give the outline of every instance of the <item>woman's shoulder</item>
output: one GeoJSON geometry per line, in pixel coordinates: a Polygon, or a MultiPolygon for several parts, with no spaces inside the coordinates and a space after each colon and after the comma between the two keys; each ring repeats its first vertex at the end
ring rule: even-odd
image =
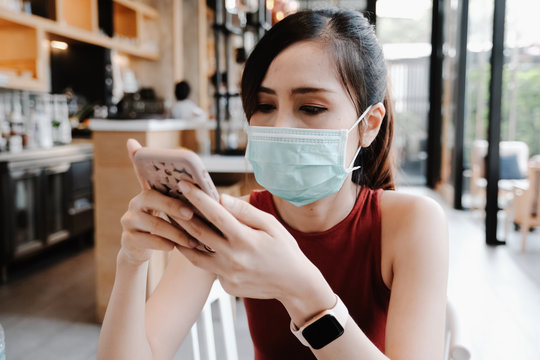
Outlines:
{"type": "Polygon", "coordinates": [[[408,221],[418,219],[416,218],[424,219],[427,215],[427,218],[445,218],[444,211],[441,205],[431,198],[426,196],[392,190],[383,191],[380,198],[381,216],[393,222],[400,219],[408,221]]]}
{"type": "Polygon", "coordinates": [[[430,197],[396,191],[383,191],[380,202],[381,212],[381,240],[391,263],[401,260],[405,263],[415,262],[425,255],[439,257],[432,254],[439,254],[442,260],[447,252],[448,234],[446,216],[442,206],[430,197]]]}

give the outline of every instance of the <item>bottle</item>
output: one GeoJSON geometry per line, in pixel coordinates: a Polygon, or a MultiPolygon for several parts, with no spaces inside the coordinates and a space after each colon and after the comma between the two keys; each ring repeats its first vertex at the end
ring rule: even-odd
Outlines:
{"type": "Polygon", "coordinates": [[[66,95],[58,95],[58,103],[59,107],[58,110],[59,120],[61,123],[61,144],[70,144],[72,140],[72,128],[71,123],[69,117],[69,111],[67,99],[66,95]]]}
{"type": "Polygon", "coordinates": [[[6,360],[6,354],[5,337],[5,333],[3,328],[1,324],[0,325],[0,360],[6,360]]]}
{"type": "Polygon", "coordinates": [[[14,93],[12,97],[12,110],[10,116],[10,125],[11,131],[10,136],[8,140],[8,147],[10,152],[19,152],[23,150],[23,143],[24,123],[22,115],[21,97],[18,93],[14,93]]]}
{"type": "Polygon", "coordinates": [[[5,106],[4,99],[7,99],[7,95],[0,94],[0,152],[7,151],[7,143],[10,133],[10,127],[6,117],[7,110],[7,106],[5,106]]]}
{"type": "Polygon", "coordinates": [[[52,122],[51,119],[51,102],[49,94],[42,94],[36,98],[35,110],[32,116],[32,123],[34,123],[36,127],[36,142],[38,147],[43,148],[51,148],[53,145],[52,122]]]}
{"type": "Polygon", "coordinates": [[[71,141],[71,125],[69,121],[69,117],[67,104],[67,100],[65,95],[52,95],[53,99],[53,117],[52,121],[53,133],[53,141],[55,145],[60,145],[69,144],[71,141]]]}
{"type": "Polygon", "coordinates": [[[22,132],[23,146],[26,149],[31,149],[35,148],[35,125],[32,121],[32,114],[35,104],[29,92],[24,91],[21,95],[21,100],[23,120],[23,128],[22,132]]]}

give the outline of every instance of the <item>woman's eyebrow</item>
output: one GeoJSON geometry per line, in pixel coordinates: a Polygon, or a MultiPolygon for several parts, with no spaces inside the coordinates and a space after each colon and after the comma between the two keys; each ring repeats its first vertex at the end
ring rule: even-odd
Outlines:
{"type": "MultiPolygon", "coordinates": [[[[300,88],[295,88],[291,90],[291,94],[293,95],[297,94],[318,93],[331,93],[335,91],[323,88],[311,87],[298,87],[300,88]]],[[[260,92],[275,95],[276,91],[272,89],[265,87],[261,86],[258,92],[260,92]]]]}

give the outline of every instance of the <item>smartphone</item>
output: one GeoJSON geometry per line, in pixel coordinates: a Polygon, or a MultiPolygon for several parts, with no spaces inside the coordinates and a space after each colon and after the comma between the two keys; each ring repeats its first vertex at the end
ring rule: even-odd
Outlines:
{"type": "MultiPolygon", "coordinates": [[[[137,150],[133,158],[136,167],[139,173],[148,183],[151,188],[165,195],[182,200],[187,203],[189,202],[180,191],[177,186],[180,181],[189,181],[201,189],[213,199],[219,202],[219,194],[202,161],[198,155],[192,151],[185,149],[159,149],[143,147],[137,150]]],[[[204,221],[212,228],[219,233],[222,233],[212,224],[192,205],[195,215],[204,221]]],[[[214,250],[202,243],[197,249],[210,252],[214,252],[214,250]]],[[[169,220],[174,224],[176,224],[174,220],[169,215],[169,220]]]]}

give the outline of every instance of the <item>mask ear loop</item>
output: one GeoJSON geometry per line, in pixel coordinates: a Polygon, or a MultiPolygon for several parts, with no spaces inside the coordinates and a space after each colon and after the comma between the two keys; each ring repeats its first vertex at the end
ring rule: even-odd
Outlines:
{"type": "MultiPolygon", "coordinates": [[[[359,166],[353,167],[355,161],[362,148],[363,147],[359,147],[354,156],[350,164],[346,169],[347,173],[350,173],[360,168],[362,166],[359,166]]],[[[350,132],[363,120],[372,107],[372,105],[370,105],[362,114],[347,132],[347,137],[350,132]]]]}

